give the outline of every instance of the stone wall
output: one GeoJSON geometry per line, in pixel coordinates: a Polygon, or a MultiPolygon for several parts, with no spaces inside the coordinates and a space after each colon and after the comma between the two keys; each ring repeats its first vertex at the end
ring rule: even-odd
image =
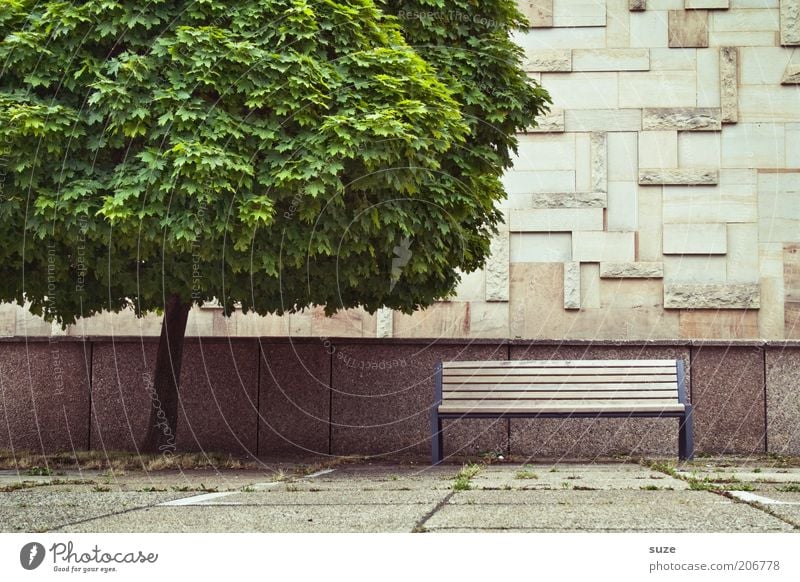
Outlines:
{"type": "MultiPolygon", "coordinates": [[[[800,454],[800,404],[797,387],[800,382],[800,342],[751,342],[677,341],[643,342],[444,340],[433,342],[416,340],[302,339],[190,339],[185,349],[176,450],[219,452],[256,457],[365,454],[377,456],[426,458],[429,452],[429,417],[434,398],[434,365],[437,360],[576,359],[682,359],[687,366],[688,393],[695,408],[695,444],[699,453],[800,454]]],[[[136,451],[142,446],[153,401],[149,389],[156,345],[155,338],[40,339],[26,341],[0,340],[0,449],[54,452],[79,450],[136,451]]],[[[615,455],[677,456],[678,419],[575,419],[503,420],[454,420],[444,423],[446,454],[510,453],[527,458],[587,458],[615,455]]]]}
{"type": "MultiPolygon", "coordinates": [[[[644,339],[660,338],[781,339],[800,338],[800,55],[800,0],[519,0],[533,27],[517,37],[526,54],[525,69],[551,92],[555,106],[533,132],[521,136],[515,168],[504,177],[509,197],[503,206],[507,219],[485,270],[466,275],[455,299],[410,317],[386,311],[371,315],[355,310],[327,320],[318,309],[283,318],[223,317],[219,308],[195,309],[190,319],[189,336],[318,336],[418,338],[541,338],[644,339]]],[[[160,330],[157,317],[136,321],[130,314],[97,317],[68,329],[67,335],[155,335],[160,330]]],[[[0,308],[0,336],[50,335],[51,326],[15,307],[0,308]]]]}

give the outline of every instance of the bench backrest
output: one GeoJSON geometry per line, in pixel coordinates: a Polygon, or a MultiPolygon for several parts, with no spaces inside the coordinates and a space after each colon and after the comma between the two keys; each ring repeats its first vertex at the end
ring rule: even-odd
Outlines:
{"type": "Polygon", "coordinates": [[[441,410],[452,412],[511,411],[515,409],[545,408],[555,412],[562,410],[632,410],[653,411],[679,408],[687,402],[684,385],[682,360],[519,360],[515,361],[455,361],[441,363],[441,410]]]}

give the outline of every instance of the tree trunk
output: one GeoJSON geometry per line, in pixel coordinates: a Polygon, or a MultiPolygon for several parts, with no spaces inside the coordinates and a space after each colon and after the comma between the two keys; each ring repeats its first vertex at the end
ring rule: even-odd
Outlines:
{"type": "Polygon", "coordinates": [[[165,307],[152,385],[148,387],[150,393],[151,409],[147,435],[142,450],[147,453],[159,453],[170,454],[174,452],[176,447],[176,434],[178,414],[178,396],[185,332],[191,303],[182,303],[179,295],[173,294],[168,297],[165,307]]]}

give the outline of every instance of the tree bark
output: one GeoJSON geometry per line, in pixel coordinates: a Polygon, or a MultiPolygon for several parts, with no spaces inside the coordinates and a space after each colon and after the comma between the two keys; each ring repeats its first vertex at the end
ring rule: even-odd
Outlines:
{"type": "Polygon", "coordinates": [[[151,386],[148,387],[151,404],[150,418],[146,438],[142,448],[143,452],[170,454],[175,451],[179,400],[178,396],[185,332],[191,303],[182,303],[179,295],[174,294],[167,297],[162,324],[162,328],[151,386]]]}

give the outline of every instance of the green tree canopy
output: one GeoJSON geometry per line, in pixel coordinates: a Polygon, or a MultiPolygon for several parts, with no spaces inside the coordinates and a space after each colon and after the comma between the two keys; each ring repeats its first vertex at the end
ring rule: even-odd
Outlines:
{"type": "Polygon", "coordinates": [[[312,304],[326,305],[328,311],[361,305],[371,311],[383,305],[408,312],[451,294],[461,272],[481,267],[500,216],[494,205],[504,196],[499,178],[510,162],[515,130],[530,125],[548,101],[545,93],[520,70],[520,52],[508,35],[523,22],[513,0],[244,0],[64,1],[7,0],[0,5],[0,164],[3,168],[0,204],[0,300],[30,301],[32,312],[68,323],[80,316],[133,306],[139,313],[163,307],[167,294],[178,294],[185,303],[220,299],[230,311],[235,302],[260,313],[291,311],[312,304]],[[401,278],[392,273],[398,245],[410,251],[401,278]]]}

